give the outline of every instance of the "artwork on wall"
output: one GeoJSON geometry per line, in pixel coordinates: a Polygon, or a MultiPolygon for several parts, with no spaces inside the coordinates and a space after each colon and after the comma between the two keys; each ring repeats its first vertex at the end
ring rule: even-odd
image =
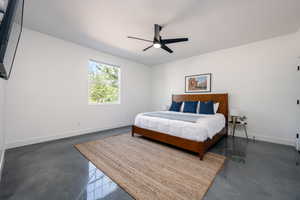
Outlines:
{"type": "Polygon", "coordinates": [[[208,74],[201,74],[197,75],[185,76],[185,92],[188,93],[196,93],[207,92],[211,92],[211,73],[206,73],[208,74]]]}

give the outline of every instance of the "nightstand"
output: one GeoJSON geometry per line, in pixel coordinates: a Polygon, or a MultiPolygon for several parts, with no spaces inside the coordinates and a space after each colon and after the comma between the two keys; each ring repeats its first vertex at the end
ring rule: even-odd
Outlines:
{"type": "Polygon", "coordinates": [[[247,122],[245,121],[240,121],[238,120],[242,117],[240,116],[231,116],[231,121],[228,122],[231,124],[232,124],[232,134],[233,138],[235,135],[235,131],[237,126],[242,126],[242,127],[244,130],[246,138],[248,139],[247,128],[247,122]]]}

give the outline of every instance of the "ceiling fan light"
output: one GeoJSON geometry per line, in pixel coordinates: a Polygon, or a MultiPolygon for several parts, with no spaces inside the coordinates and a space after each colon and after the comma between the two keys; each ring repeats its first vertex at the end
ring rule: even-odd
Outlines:
{"type": "Polygon", "coordinates": [[[161,44],[159,43],[154,43],[153,47],[156,48],[161,48],[161,44]]]}

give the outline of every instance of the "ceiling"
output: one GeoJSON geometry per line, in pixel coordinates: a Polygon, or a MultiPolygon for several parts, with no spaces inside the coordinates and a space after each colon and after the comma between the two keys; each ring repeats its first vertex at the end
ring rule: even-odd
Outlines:
{"type": "Polygon", "coordinates": [[[300,0],[294,0],[123,0],[49,0],[26,0],[25,11],[25,27],[107,53],[122,57],[148,65],[155,65],[183,58],[236,46],[294,32],[300,28],[300,0]],[[128,39],[127,36],[134,36],[152,40],[154,32],[153,27],[155,23],[163,25],[162,38],[189,37],[189,42],[168,45],[175,53],[170,54],[160,49],[151,49],[145,52],[141,50],[150,44],[142,41],[128,39]]]}

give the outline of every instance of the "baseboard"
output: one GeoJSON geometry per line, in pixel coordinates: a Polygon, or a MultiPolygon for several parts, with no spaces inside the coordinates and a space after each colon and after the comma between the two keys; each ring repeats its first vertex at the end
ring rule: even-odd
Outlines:
{"type": "Polygon", "coordinates": [[[68,132],[61,133],[49,136],[31,138],[27,140],[22,140],[11,142],[5,144],[5,148],[8,149],[24,146],[34,144],[50,141],[60,139],[77,136],[92,133],[107,130],[121,127],[133,125],[130,123],[118,123],[113,126],[109,126],[90,129],[73,130],[68,132]]]}
{"type": "Polygon", "coordinates": [[[2,171],[4,164],[5,149],[4,148],[1,152],[1,153],[0,157],[1,155],[0,160],[0,183],[1,181],[2,175],[2,171]]]}
{"type": "MultiPolygon", "coordinates": [[[[133,125],[130,123],[118,123],[117,125],[104,127],[91,129],[87,129],[75,130],[71,131],[44,137],[37,137],[26,140],[21,140],[12,142],[5,144],[5,148],[8,149],[39,143],[44,142],[60,139],[76,136],[82,135],[105,130],[128,126],[133,125]]],[[[248,137],[252,139],[254,136],[256,140],[274,143],[279,144],[287,145],[291,146],[295,146],[295,141],[286,139],[267,136],[260,134],[248,133],[248,137]]],[[[244,133],[240,131],[236,131],[236,136],[245,138],[245,137],[244,133]]],[[[1,159],[4,157],[4,153],[3,156],[1,154],[1,159]]],[[[2,164],[2,160],[1,161],[1,165],[2,164]]]]}
{"type": "MultiPolygon", "coordinates": [[[[248,138],[253,139],[254,136],[255,140],[267,142],[279,144],[291,146],[295,146],[295,141],[293,140],[286,139],[282,138],[266,136],[261,134],[249,133],[248,134],[248,138]]],[[[241,131],[236,131],[236,132],[235,136],[239,137],[246,138],[245,134],[241,131]]]]}

